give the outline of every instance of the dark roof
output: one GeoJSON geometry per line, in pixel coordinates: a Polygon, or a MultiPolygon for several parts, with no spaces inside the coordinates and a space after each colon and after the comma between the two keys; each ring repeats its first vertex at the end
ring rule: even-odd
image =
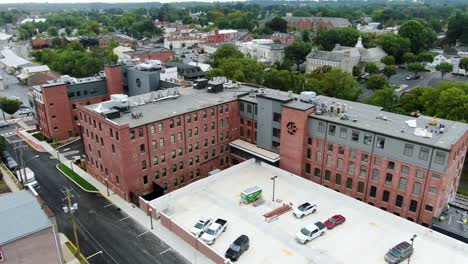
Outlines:
{"type": "Polygon", "coordinates": [[[57,73],[53,72],[39,72],[41,73],[37,73],[30,76],[28,81],[30,86],[46,84],[45,83],[52,80],[60,79],[60,75],[57,73]]]}
{"type": "Polygon", "coordinates": [[[192,78],[202,76],[206,75],[205,74],[201,69],[200,67],[182,63],[174,62],[170,62],[166,64],[166,66],[171,67],[177,67],[178,73],[183,76],[188,78],[192,78]]]}

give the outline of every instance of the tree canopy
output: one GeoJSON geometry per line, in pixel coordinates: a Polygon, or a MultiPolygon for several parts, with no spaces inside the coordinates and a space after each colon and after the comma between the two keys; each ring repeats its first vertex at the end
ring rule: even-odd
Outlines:
{"type": "Polygon", "coordinates": [[[366,86],[368,89],[375,90],[381,89],[385,88],[389,86],[386,80],[380,76],[378,75],[371,75],[367,81],[366,79],[366,86]]]}
{"type": "Polygon", "coordinates": [[[15,113],[19,110],[19,108],[22,103],[20,100],[8,98],[6,97],[0,97],[0,109],[1,109],[6,113],[10,115],[14,114],[15,113]]]}
{"type": "Polygon", "coordinates": [[[428,49],[432,47],[432,46],[436,40],[436,35],[430,26],[426,22],[419,20],[414,19],[406,22],[400,27],[398,34],[401,36],[410,40],[410,45],[411,51],[415,54],[428,49]]]}
{"type": "Polygon", "coordinates": [[[449,19],[447,29],[446,38],[449,44],[455,44],[458,39],[461,43],[465,45],[468,45],[468,12],[457,12],[456,14],[449,19]]]}
{"type": "Polygon", "coordinates": [[[296,64],[297,66],[297,70],[299,70],[299,65],[306,61],[306,57],[309,53],[311,50],[311,48],[309,44],[305,42],[299,40],[290,45],[285,48],[285,59],[290,60],[296,64]]]}
{"type": "Polygon", "coordinates": [[[210,57],[210,61],[209,62],[213,68],[215,68],[219,66],[219,64],[220,60],[228,58],[243,58],[244,56],[242,52],[238,50],[235,46],[227,44],[223,45],[216,50],[210,57]]]}
{"type": "Polygon", "coordinates": [[[271,29],[272,31],[276,31],[283,32],[283,33],[287,32],[287,21],[280,17],[274,17],[274,18],[266,23],[265,24],[266,27],[271,29]]]}
{"type": "Polygon", "coordinates": [[[341,28],[327,29],[319,31],[315,39],[315,43],[321,46],[324,50],[331,51],[335,46],[337,44],[344,46],[354,47],[356,45],[358,38],[362,35],[365,47],[369,40],[367,36],[357,30],[357,29],[349,27],[341,28]]]}
{"type": "Polygon", "coordinates": [[[453,71],[453,65],[447,62],[442,62],[436,66],[436,70],[440,71],[441,73],[441,77],[443,80],[444,75],[453,71]]]}

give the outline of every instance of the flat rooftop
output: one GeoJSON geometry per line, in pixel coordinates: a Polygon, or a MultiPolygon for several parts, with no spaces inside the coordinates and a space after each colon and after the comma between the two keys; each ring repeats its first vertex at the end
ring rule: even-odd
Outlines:
{"type": "Polygon", "coordinates": [[[292,263],[296,264],[307,263],[357,263],[384,263],[384,256],[390,248],[403,241],[408,241],[416,233],[415,250],[411,259],[413,263],[468,263],[468,245],[464,243],[399,217],[280,169],[263,163],[257,163],[252,159],[196,182],[150,202],[158,212],[165,210],[169,217],[179,225],[188,230],[202,217],[222,218],[228,221],[228,228],[216,241],[212,248],[223,256],[231,243],[242,233],[250,237],[250,249],[240,257],[238,263],[292,263]],[[327,230],[324,236],[316,238],[306,245],[298,244],[295,240],[295,235],[302,227],[320,221],[324,221],[334,214],[341,214],[347,218],[346,222],[332,230],[327,230]],[[264,220],[263,214],[269,212],[285,203],[297,206],[305,201],[318,204],[318,212],[298,220],[289,212],[279,217],[276,221],[268,222],[264,220]],[[258,185],[263,191],[264,204],[257,207],[250,205],[240,205],[240,194],[243,190],[258,185]],[[272,201],[272,176],[279,176],[276,180],[275,198],[283,201],[280,203],[272,201]]]}

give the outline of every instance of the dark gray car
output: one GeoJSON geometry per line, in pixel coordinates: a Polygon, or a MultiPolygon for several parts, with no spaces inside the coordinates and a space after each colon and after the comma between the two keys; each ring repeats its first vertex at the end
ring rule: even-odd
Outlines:
{"type": "Polygon", "coordinates": [[[406,242],[402,242],[389,250],[386,254],[385,257],[385,261],[388,263],[392,264],[396,264],[401,262],[408,258],[408,257],[412,255],[414,249],[412,247],[409,243],[405,241],[406,242]]]}

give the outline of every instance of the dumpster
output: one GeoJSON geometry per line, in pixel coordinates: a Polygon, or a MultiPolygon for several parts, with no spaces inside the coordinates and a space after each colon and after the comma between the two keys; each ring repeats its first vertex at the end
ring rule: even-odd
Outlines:
{"type": "Polygon", "coordinates": [[[253,202],[258,199],[262,198],[262,190],[261,188],[257,186],[253,186],[241,192],[241,198],[243,203],[248,204],[252,203],[253,202]]]}

